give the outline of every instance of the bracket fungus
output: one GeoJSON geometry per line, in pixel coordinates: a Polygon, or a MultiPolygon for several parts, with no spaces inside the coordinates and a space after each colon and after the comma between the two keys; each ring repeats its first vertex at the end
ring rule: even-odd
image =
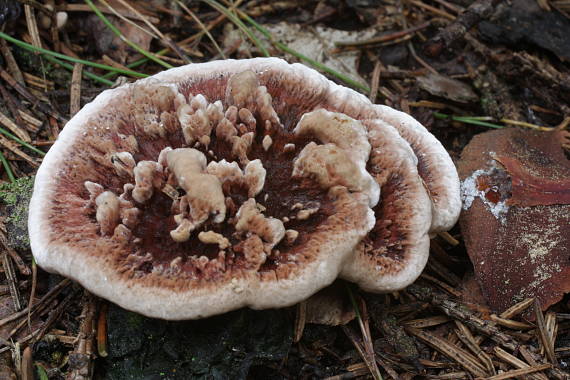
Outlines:
{"type": "Polygon", "coordinates": [[[153,317],[175,320],[201,318],[246,306],[257,309],[288,306],[307,298],[339,277],[354,281],[368,291],[384,292],[402,288],[416,279],[427,261],[430,233],[448,229],[455,223],[460,210],[459,183],[455,167],[442,145],[412,117],[385,106],[373,105],[364,96],[330,81],[312,69],[275,58],[259,58],[239,61],[227,60],[178,67],[126,86],[103,92],[67,124],[38,171],[30,211],[30,239],[35,259],[44,269],[73,278],[94,293],[131,310],[153,317]]]}

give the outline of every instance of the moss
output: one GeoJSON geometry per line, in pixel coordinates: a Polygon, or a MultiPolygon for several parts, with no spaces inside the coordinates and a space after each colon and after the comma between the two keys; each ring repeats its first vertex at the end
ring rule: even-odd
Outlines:
{"type": "Polygon", "coordinates": [[[13,183],[5,183],[0,186],[0,201],[1,205],[0,214],[6,217],[5,222],[7,231],[8,243],[11,247],[18,249],[30,249],[30,244],[27,227],[28,219],[28,208],[33,189],[34,177],[23,177],[18,179],[13,183]]]}

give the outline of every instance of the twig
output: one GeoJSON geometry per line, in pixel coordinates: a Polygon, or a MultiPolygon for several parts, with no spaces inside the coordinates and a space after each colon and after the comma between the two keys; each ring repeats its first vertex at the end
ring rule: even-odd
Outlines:
{"type": "Polygon", "coordinates": [[[428,345],[449,358],[455,361],[475,376],[480,377],[486,376],[485,368],[480,365],[475,357],[444,339],[422,330],[410,327],[406,327],[406,331],[415,336],[428,345]]]}
{"type": "Polygon", "coordinates": [[[197,16],[183,3],[179,0],[175,0],[178,5],[187,13],[191,16],[191,17],[198,25],[204,33],[210,40],[213,44],[219,55],[224,59],[226,59],[226,57],[222,50],[215,39],[214,38],[209,31],[197,16]]]}
{"type": "Polygon", "coordinates": [[[380,61],[376,61],[372,74],[371,79],[371,88],[369,96],[370,101],[375,104],[378,93],[380,78],[382,70],[382,65],[380,61]]]}
{"type": "MultiPolygon", "coordinates": [[[[496,356],[503,361],[517,368],[518,369],[522,369],[531,367],[532,366],[510,354],[499,347],[494,347],[494,351],[496,356]]],[[[536,380],[549,380],[544,374],[535,374],[529,377],[536,380]]],[[[536,366],[536,363],[532,364],[536,366]]]]}
{"type": "Polygon", "coordinates": [[[358,41],[335,42],[335,46],[340,47],[356,47],[373,45],[382,43],[400,38],[417,32],[426,28],[430,26],[430,22],[426,22],[419,25],[410,28],[384,35],[364,40],[358,41]]]}
{"type": "Polygon", "coordinates": [[[97,352],[100,357],[107,357],[108,354],[107,349],[107,316],[108,304],[103,301],[103,302],[100,308],[99,313],[97,324],[97,352]]]}
{"type": "Polygon", "coordinates": [[[442,17],[448,20],[453,21],[457,18],[456,17],[448,13],[447,12],[432,6],[424,3],[418,0],[408,0],[409,2],[410,3],[426,10],[434,14],[442,17]]]}
{"type": "MultiPolygon", "coordinates": [[[[40,101],[37,97],[32,94],[24,87],[17,82],[9,73],[2,69],[0,69],[0,77],[5,80],[8,84],[35,107],[37,107],[40,111],[52,116],[58,119],[63,122],[67,122],[67,120],[60,115],[49,107],[40,101]]],[[[2,37],[3,32],[0,32],[0,37],[2,37]]]]}
{"type": "Polygon", "coordinates": [[[27,319],[28,327],[30,332],[32,331],[31,318],[31,312],[34,302],[35,295],[37,284],[37,264],[34,258],[32,258],[32,284],[29,297],[27,310],[28,309],[27,319]]]}
{"type": "Polygon", "coordinates": [[[477,0],[470,5],[467,10],[458,16],[453,23],[449,25],[438,33],[424,45],[424,51],[429,55],[433,57],[437,56],[445,49],[458,39],[462,37],[467,31],[484,19],[488,18],[492,13],[496,4],[498,4],[500,0],[477,0]]]}
{"type": "MultiPolygon", "coordinates": [[[[64,279],[49,291],[35,304],[31,306],[32,312],[39,307],[39,306],[48,302],[56,296],[64,288],[69,285],[71,281],[68,279],[64,279]]],[[[28,310],[27,310],[29,306],[24,309],[18,312],[16,312],[0,320],[0,327],[6,324],[27,314],[28,310]]]]}
{"type": "Polygon", "coordinates": [[[42,46],[34,11],[27,3],[24,6],[25,15],[28,31],[30,34],[32,40],[32,44],[40,49],[42,46]]]}
{"type": "Polygon", "coordinates": [[[22,73],[19,68],[10,48],[7,43],[5,39],[0,39],[0,50],[6,62],[7,67],[10,72],[17,82],[24,86],[24,79],[22,73]]]}
{"type": "Polygon", "coordinates": [[[17,280],[14,269],[13,264],[9,255],[4,251],[2,254],[2,261],[4,270],[8,283],[15,310],[19,311],[23,308],[20,300],[20,296],[19,289],[17,285],[17,280]]]}
{"type": "Polygon", "coordinates": [[[148,18],[141,13],[135,8],[129,4],[126,0],[118,0],[121,4],[131,11],[143,21],[153,32],[157,34],[164,44],[168,47],[182,59],[186,63],[191,63],[191,61],[171,39],[167,37],[157,28],[148,20],[148,18]]]}
{"type": "Polygon", "coordinates": [[[22,275],[29,276],[32,272],[30,269],[19,255],[13,248],[9,246],[4,232],[0,231],[0,241],[6,251],[14,261],[19,271],[22,275]]]}
{"type": "MultiPolygon", "coordinates": [[[[30,156],[23,152],[18,148],[17,148],[13,142],[7,139],[3,136],[0,136],[0,144],[5,146],[5,147],[13,152],[25,160],[29,162],[32,166],[36,167],[40,165],[30,156]]],[[[44,152],[25,142],[8,132],[2,128],[0,128],[0,133],[6,136],[33,151],[41,155],[41,156],[45,156],[45,152],[44,152]]]]}
{"type": "Polygon", "coordinates": [[[475,354],[480,361],[485,367],[488,373],[492,374],[496,374],[495,368],[494,368],[492,360],[489,355],[483,352],[475,340],[469,329],[462,323],[458,321],[454,321],[457,328],[456,332],[458,337],[473,354],[475,354]]]}
{"type": "Polygon", "coordinates": [[[466,307],[460,303],[449,299],[442,294],[435,294],[428,288],[421,287],[417,285],[411,285],[406,290],[422,301],[427,301],[442,311],[447,315],[453,318],[461,321],[472,329],[486,336],[501,346],[511,351],[515,351],[519,345],[512,337],[502,332],[493,324],[479,318],[471,311],[466,307]]]}
{"type": "Polygon", "coordinates": [[[534,303],[534,299],[532,298],[528,298],[512,306],[503,312],[499,315],[502,318],[509,319],[521,313],[534,303]]]}
{"type": "Polygon", "coordinates": [[[93,360],[92,360],[94,332],[93,328],[96,312],[96,302],[94,297],[85,290],[85,298],[83,302],[83,308],[81,316],[83,317],[80,327],[79,332],[73,353],[70,354],[70,363],[74,363],[70,367],[66,380],[86,380],[91,379],[93,360]]]}
{"type": "Polygon", "coordinates": [[[544,365],[539,365],[522,369],[514,370],[509,371],[501,374],[486,378],[486,380],[504,380],[513,378],[545,370],[550,368],[552,366],[549,364],[542,364],[544,365]]]}
{"type": "Polygon", "coordinates": [[[539,338],[541,343],[544,348],[546,355],[550,361],[554,366],[557,366],[557,361],[556,356],[554,350],[554,342],[550,339],[550,335],[547,330],[545,323],[543,314],[541,308],[540,302],[537,297],[534,300],[534,308],[538,333],[539,338]]]}
{"type": "Polygon", "coordinates": [[[301,301],[297,306],[296,311],[296,315],[294,327],[294,333],[293,342],[297,343],[301,340],[305,326],[306,322],[307,306],[307,301],[301,301]]]}
{"type": "Polygon", "coordinates": [[[72,76],[70,88],[70,103],[69,108],[70,106],[69,112],[71,116],[75,115],[80,110],[81,106],[80,102],[81,100],[81,80],[83,68],[83,64],[77,63],[74,66],[72,76]]]}
{"type": "Polygon", "coordinates": [[[124,42],[132,48],[137,51],[144,56],[151,60],[168,69],[173,67],[173,66],[165,62],[156,56],[144,49],[139,45],[125,37],[121,31],[113,25],[91,0],[84,0],[107,27],[117,36],[124,42]]]}
{"type": "Polygon", "coordinates": [[[123,70],[115,68],[114,67],[85,60],[76,58],[63,54],[55,52],[45,49],[36,47],[25,42],[12,37],[0,31],[0,38],[1,38],[13,43],[18,46],[27,50],[38,52],[47,55],[68,61],[76,63],[82,63],[88,66],[101,69],[119,73],[126,75],[130,75],[136,77],[147,77],[149,75],[130,70],[123,70]]]}
{"type": "MultiPolygon", "coordinates": [[[[214,0],[201,0],[224,15],[237,26],[240,30],[246,34],[246,35],[261,52],[264,56],[269,57],[271,56],[263,44],[247,27],[241,20],[232,13],[225,7],[214,0]]],[[[245,13],[239,11],[240,16],[245,13]]]]}
{"type": "Polygon", "coordinates": [[[346,325],[340,326],[347,336],[351,341],[359,354],[366,364],[371,375],[373,376],[375,380],[382,380],[381,375],[377,367],[375,359],[370,357],[361,343],[359,339],[353,331],[346,325]]]}
{"type": "Polygon", "coordinates": [[[31,142],[31,139],[29,135],[25,130],[21,128],[16,124],[8,117],[1,112],[0,113],[0,123],[10,130],[11,131],[22,140],[26,142],[31,142]]]}

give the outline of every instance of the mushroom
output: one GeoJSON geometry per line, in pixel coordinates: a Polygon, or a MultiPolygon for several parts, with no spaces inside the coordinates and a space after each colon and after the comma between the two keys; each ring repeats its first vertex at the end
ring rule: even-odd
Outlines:
{"type": "Polygon", "coordinates": [[[128,85],[105,91],[70,120],[45,158],[37,174],[30,210],[29,226],[32,251],[41,268],[73,278],[94,293],[131,310],[150,316],[172,320],[201,318],[246,306],[256,309],[282,307],[304,300],[339,277],[353,281],[373,293],[391,291],[404,287],[418,277],[427,259],[430,233],[448,228],[455,223],[460,208],[457,173],[443,146],[410,116],[383,106],[372,105],[364,96],[331,82],[310,68],[273,58],[258,58],[239,61],[226,60],[178,67],[128,85]]]}

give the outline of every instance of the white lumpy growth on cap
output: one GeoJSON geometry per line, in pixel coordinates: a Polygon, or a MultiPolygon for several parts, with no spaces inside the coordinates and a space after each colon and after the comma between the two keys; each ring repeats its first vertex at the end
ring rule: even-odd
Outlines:
{"type": "Polygon", "coordinates": [[[179,209],[180,213],[177,222],[180,226],[170,234],[174,239],[179,242],[188,240],[191,231],[205,222],[210,215],[214,215],[213,221],[218,224],[224,221],[226,213],[225,199],[220,181],[216,176],[206,173],[206,157],[202,152],[191,148],[180,148],[169,151],[166,156],[169,171],[174,175],[178,185],[187,193],[181,198],[179,209]]]}
{"type": "Polygon", "coordinates": [[[379,201],[380,189],[378,184],[366,169],[366,164],[370,155],[371,147],[367,137],[366,129],[360,122],[341,113],[330,112],[323,109],[314,111],[304,114],[294,130],[294,133],[300,136],[312,135],[325,144],[321,145],[311,142],[305,146],[295,161],[294,165],[293,176],[304,177],[311,176],[325,189],[338,185],[342,185],[355,192],[362,192],[368,195],[370,207],[374,207],[379,201]]]}

